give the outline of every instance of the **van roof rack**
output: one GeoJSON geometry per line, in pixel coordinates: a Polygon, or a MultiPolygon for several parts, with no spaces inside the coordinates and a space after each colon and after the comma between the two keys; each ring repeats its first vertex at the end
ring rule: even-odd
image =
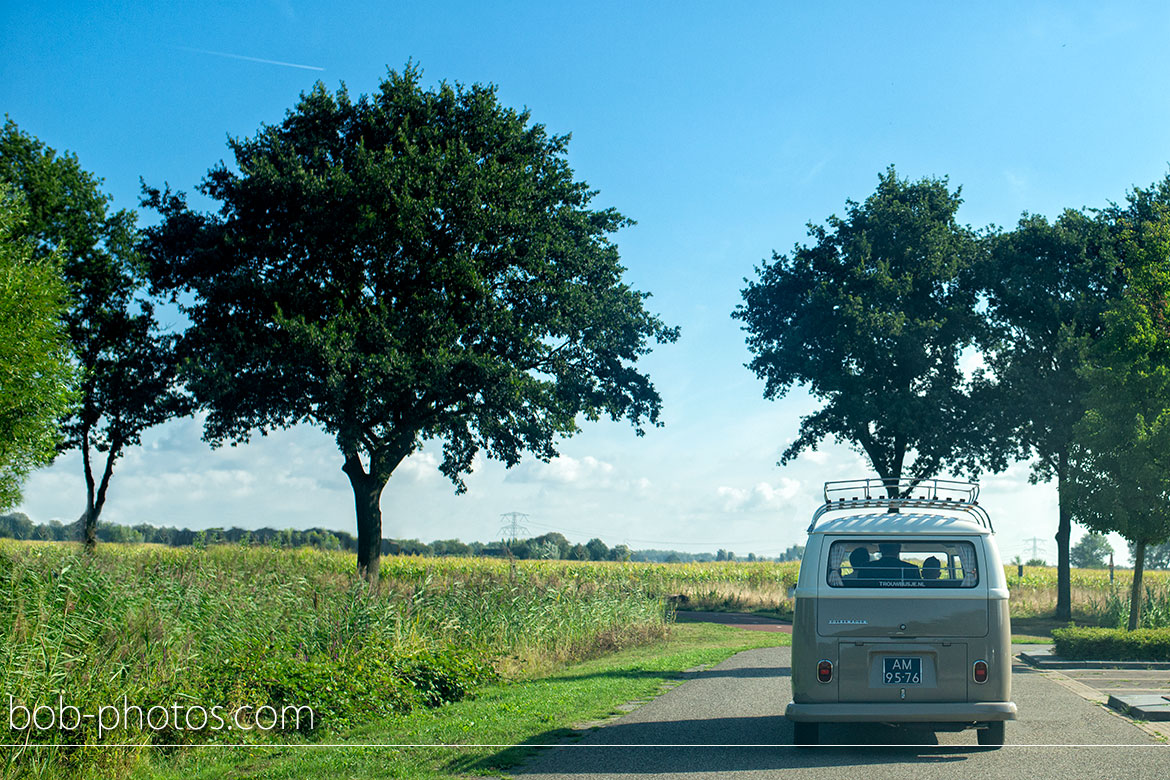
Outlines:
{"type": "Polygon", "coordinates": [[[824,503],[814,514],[807,532],[812,533],[820,517],[830,512],[864,509],[941,509],[970,514],[982,526],[994,532],[989,514],[977,503],[979,488],[978,483],[939,479],[894,479],[869,478],[849,480],[829,481],[824,484],[824,503]]]}

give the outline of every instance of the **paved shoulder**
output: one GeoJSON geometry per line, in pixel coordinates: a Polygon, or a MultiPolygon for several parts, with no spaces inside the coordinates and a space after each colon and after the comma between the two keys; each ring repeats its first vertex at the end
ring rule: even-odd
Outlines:
{"type": "Polygon", "coordinates": [[[974,731],[934,733],[925,729],[879,725],[822,726],[821,735],[826,745],[813,748],[792,748],[792,726],[782,715],[789,696],[789,647],[748,650],[713,668],[692,675],[692,679],[612,723],[590,731],[574,743],[547,748],[514,774],[527,778],[625,778],[650,775],[667,778],[818,778],[840,780],[842,770],[863,767],[867,779],[940,777],[954,778],[960,770],[964,779],[1021,776],[1043,778],[1125,777],[1129,780],[1166,777],[1170,751],[1129,722],[1028,667],[1016,666],[1013,692],[1021,720],[1007,724],[1007,747],[996,751],[977,747],[974,731]]]}

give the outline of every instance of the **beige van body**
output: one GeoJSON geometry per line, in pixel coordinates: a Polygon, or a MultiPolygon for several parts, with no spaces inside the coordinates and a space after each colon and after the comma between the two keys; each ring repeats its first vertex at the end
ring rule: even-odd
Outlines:
{"type": "Polygon", "coordinates": [[[1011,700],[1011,635],[1006,580],[987,513],[978,506],[976,485],[939,480],[922,481],[907,497],[886,498],[887,485],[879,479],[826,483],[826,502],[813,518],[796,588],[792,657],[792,700],[785,715],[795,723],[796,743],[817,743],[819,723],[870,722],[933,724],[936,729],[978,728],[979,744],[1003,745],[1004,721],[1016,719],[1016,706],[1011,700]]]}

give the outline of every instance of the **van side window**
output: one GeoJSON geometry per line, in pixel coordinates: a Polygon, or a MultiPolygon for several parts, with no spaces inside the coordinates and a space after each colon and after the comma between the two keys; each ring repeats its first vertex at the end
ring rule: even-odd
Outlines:
{"type": "Polygon", "coordinates": [[[974,545],[968,541],[919,539],[909,540],[904,537],[900,539],[863,539],[834,541],[829,549],[828,586],[835,587],[892,588],[897,587],[930,588],[970,588],[979,584],[974,545]]]}

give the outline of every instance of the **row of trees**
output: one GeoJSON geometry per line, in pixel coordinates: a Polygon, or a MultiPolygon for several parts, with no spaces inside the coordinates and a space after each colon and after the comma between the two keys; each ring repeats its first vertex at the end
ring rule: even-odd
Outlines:
{"type": "MultiPolygon", "coordinates": [[[[181,192],[144,186],[143,206],[159,213],[158,225],[138,231],[130,211],[109,212],[109,199],[72,155],[58,155],[7,119],[0,145],[0,177],[20,194],[3,203],[21,211],[3,240],[33,261],[60,271],[71,298],[62,313],[73,359],[58,360],[62,373],[77,365],[81,380],[42,383],[59,396],[57,406],[38,408],[42,437],[18,458],[2,451],[10,506],[22,475],[51,456],[53,420],[60,423],[59,449],[80,449],[87,488],[86,541],[91,545],[116,460],[152,424],[199,409],[206,412],[204,438],[214,446],[304,422],[333,434],[356,499],[358,569],[375,578],[382,549],[380,495],[399,464],[428,440],[443,441],[442,470],[459,492],[478,452],[513,466],[527,452],[548,461],[581,420],[628,419],[638,434],[658,423],[662,399],[635,363],[656,343],[673,342],[679,334],[643,307],[648,294],[627,286],[612,233],[631,222],[615,210],[590,208],[595,192],[574,177],[566,159],[568,136],[551,136],[525,113],[499,105],[494,87],[444,84],[424,90],[419,69],[411,64],[382,81],[376,94],[352,99],[344,87],[332,95],[319,83],[276,125],[265,125],[251,138],[229,140],[235,166],[215,165],[197,189],[219,205],[212,213],[192,211],[181,192]],[[182,335],[163,333],[151,301],[174,303],[191,323],[182,335]]],[[[61,312],[45,306],[49,331],[61,312]]],[[[35,417],[27,404],[18,411],[21,421],[35,417]]],[[[5,397],[17,389],[4,379],[5,397]]]]}
{"type": "MultiPolygon", "coordinates": [[[[214,528],[197,530],[141,524],[130,526],[113,523],[102,523],[96,530],[97,541],[127,544],[158,544],[176,547],[218,544],[258,544],[292,548],[308,546],[331,550],[352,550],[357,548],[352,534],[317,528],[304,530],[263,528],[254,530],[237,528],[214,528]]],[[[22,540],[77,541],[84,532],[85,516],[73,523],[65,524],[55,520],[47,523],[34,523],[22,512],[0,515],[0,537],[22,540]]]]}
{"type": "Polygon", "coordinates": [[[1053,221],[1025,213],[1014,230],[974,229],[956,222],[961,193],[944,179],[901,180],[892,167],[879,177],[878,190],[863,203],[847,201],[846,216],[808,227],[812,241],[759,267],[734,315],[744,323],[753,357],[749,366],[765,383],[765,397],[780,398],[796,385],[806,386],[824,404],[801,422],[798,436],[780,456],[783,465],[827,438],[848,443],[864,454],[893,495],[941,472],[970,475],[1003,470],[1013,460],[1033,458],[1032,482],[1056,480],[1059,491],[1057,618],[1071,617],[1069,541],[1073,519],[1095,531],[1121,533],[1136,547],[1131,628],[1140,617],[1141,575],[1146,547],[1170,539],[1170,318],[1170,178],[1103,210],[1067,210],[1053,221]],[[979,369],[963,371],[963,360],[978,357],[979,369]]]}
{"type": "MultiPolygon", "coordinates": [[[[111,211],[97,179],[6,121],[0,144],[0,180],[8,184],[5,253],[23,268],[57,269],[69,303],[42,278],[45,356],[60,356],[62,331],[73,356],[57,371],[33,370],[43,390],[25,392],[5,374],[0,426],[59,420],[63,447],[81,451],[87,488],[86,537],[91,545],[116,459],[151,425],[198,408],[206,412],[204,438],[214,446],[304,422],[333,434],[356,499],[358,569],[375,577],[382,548],[380,495],[397,466],[427,440],[443,441],[442,471],[459,490],[478,452],[512,465],[526,452],[548,460],[581,419],[629,419],[637,433],[659,422],[661,398],[636,361],[679,334],[645,309],[646,294],[628,287],[610,235],[630,221],[612,209],[590,209],[594,192],[574,177],[566,159],[567,141],[498,102],[491,86],[422,88],[420,71],[410,64],[359,99],[316,85],[280,122],[228,143],[235,163],[213,166],[198,190],[219,205],[213,213],[192,211],[181,192],[145,186],[142,205],[159,213],[158,224],[138,231],[130,211],[111,211]],[[191,324],[183,334],[162,333],[151,301],[176,304],[191,324]]],[[[1094,529],[1119,531],[1135,542],[1140,573],[1145,547],[1170,535],[1167,512],[1167,247],[1170,180],[1101,211],[1066,211],[1054,221],[1026,214],[1014,230],[973,230],[955,221],[961,198],[944,180],[903,181],[890,168],[865,203],[847,202],[846,216],[809,227],[813,241],[763,265],[737,310],[769,398],[805,384],[825,405],[804,419],[781,464],[829,437],[854,444],[883,478],[913,482],[943,472],[976,474],[1033,456],[1033,480],[1058,482],[1058,616],[1070,615],[1069,540],[1073,517],[1094,529]],[[967,377],[959,361],[977,352],[984,366],[967,377]]],[[[1,466],[9,487],[48,456],[52,425],[4,437],[1,466]]],[[[0,336],[34,320],[4,309],[0,336]]]]}
{"type": "MultiPolygon", "coordinates": [[[[557,559],[587,561],[634,561],[667,563],[706,562],[736,559],[734,555],[723,550],[716,553],[689,553],[666,550],[632,550],[623,543],[611,548],[597,537],[585,543],[571,543],[560,533],[552,532],[537,537],[485,543],[476,541],[465,543],[457,539],[438,540],[428,543],[415,539],[383,539],[381,553],[385,555],[510,557],[520,559],[557,559]]],[[[220,528],[194,530],[141,524],[130,526],[104,522],[96,529],[97,540],[103,542],[133,544],[149,543],[178,547],[221,544],[264,545],[284,548],[313,547],[320,549],[357,552],[357,539],[350,533],[318,528],[304,530],[263,528],[258,529],[220,528]]],[[[58,521],[35,525],[24,513],[0,514],[0,537],[21,540],[76,541],[84,528],[85,517],[75,523],[65,524],[58,521]]],[[[804,548],[793,548],[786,555],[795,553],[795,557],[781,557],[773,560],[799,560],[799,552],[804,548]]],[[[769,560],[749,553],[745,561],[769,560]]]]}

